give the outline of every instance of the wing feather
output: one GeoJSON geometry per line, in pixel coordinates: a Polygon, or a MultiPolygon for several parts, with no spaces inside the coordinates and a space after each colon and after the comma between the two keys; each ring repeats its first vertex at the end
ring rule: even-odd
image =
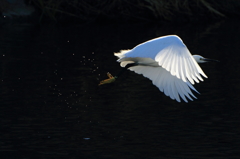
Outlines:
{"type": "Polygon", "coordinates": [[[206,78],[208,78],[207,77],[198,64],[192,56],[186,46],[178,36],[174,35],[168,35],[170,36],[165,36],[150,40],[144,43],[138,45],[131,50],[126,51],[122,51],[118,54],[114,54],[117,56],[121,59],[123,58],[130,57],[151,58],[151,59],[156,61],[157,63],[168,71],[174,76],[181,79],[185,82],[187,82],[187,78],[189,80],[191,84],[194,84],[195,82],[199,83],[199,80],[203,81],[201,75],[206,78]]]}
{"type": "Polygon", "coordinates": [[[150,78],[148,79],[152,80],[153,84],[158,87],[160,91],[162,91],[165,95],[170,97],[170,98],[180,102],[180,97],[186,102],[188,102],[188,99],[193,100],[191,97],[197,98],[193,95],[191,89],[197,92],[196,90],[188,81],[186,82],[180,79],[175,76],[172,76],[170,72],[169,72],[165,69],[161,67],[157,67],[145,66],[138,65],[138,66],[131,67],[129,68],[130,70],[135,72],[136,73],[141,74],[145,77],[150,78]]]}

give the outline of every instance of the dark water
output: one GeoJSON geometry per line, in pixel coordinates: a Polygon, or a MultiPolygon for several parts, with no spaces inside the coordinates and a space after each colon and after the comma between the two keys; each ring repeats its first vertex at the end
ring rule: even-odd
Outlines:
{"type": "Polygon", "coordinates": [[[61,27],[54,25],[33,26],[26,24],[5,24],[0,27],[0,113],[1,124],[0,145],[0,159],[29,158],[77,158],[92,159],[115,158],[147,158],[152,159],[173,158],[217,158],[221,159],[232,158],[240,158],[240,92],[239,77],[240,67],[239,63],[240,57],[239,53],[240,39],[240,24],[233,21],[228,21],[209,24],[156,25],[150,24],[95,24],[61,27]],[[150,39],[169,34],[176,34],[180,36],[193,54],[200,54],[206,57],[217,59],[221,61],[220,63],[209,63],[200,65],[209,78],[199,84],[195,85],[196,89],[201,93],[194,102],[180,103],[172,100],[161,92],[147,79],[132,72],[128,72],[113,84],[98,86],[99,81],[106,78],[106,72],[110,72],[114,75],[121,69],[112,53],[124,49],[130,49],[140,43],[150,39]]]}

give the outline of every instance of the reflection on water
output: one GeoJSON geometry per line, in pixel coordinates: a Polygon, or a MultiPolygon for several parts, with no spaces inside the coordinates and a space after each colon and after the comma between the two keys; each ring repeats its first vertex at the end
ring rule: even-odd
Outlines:
{"type": "Polygon", "coordinates": [[[3,25],[0,31],[0,61],[1,67],[0,82],[1,96],[0,101],[1,127],[0,143],[1,147],[0,154],[5,158],[58,158],[62,157],[75,158],[220,158],[238,158],[240,142],[239,115],[239,80],[238,76],[239,68],[239,50],[240,40],[238,36],[240,24],[231,21],[209,25],[179,25],[153,26],[146,24],[119,25],[115,24],[102,25],[98,24],[70,27],[62,27],[50,25],[36,26],[21,26],[15,25],[9,26],[3,25]],[[112,53],[124,49],[129,49],[140,43],[150,39],[169,34],[176,34],[180,36],[193,54],[200,54],[206,57],[221,60],[220,64],[212,63],[200,65],[209,78],[194,87],[202,94],[195,94],[199,99],[189,103],[178,103],[167,97],[151,84],[151,81],[132,72],[128,72],[113,84],[98,86],[99,81],[106,78],[106,72],[116,73],[121,69],[112,53]]]}

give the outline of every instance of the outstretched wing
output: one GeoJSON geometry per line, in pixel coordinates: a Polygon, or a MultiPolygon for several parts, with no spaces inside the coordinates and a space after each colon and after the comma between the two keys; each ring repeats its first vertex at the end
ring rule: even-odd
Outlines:
{"type": "Polygon", "coordinates": [[[162,67],[171,73],[171,75],[175,76],[180,79],[181,79],[185,82],[187,82],[187,78],[193,85],[195,80],[195,82],[199,83],[199,80],[203,81],[201,75],[207,78],[207,77],[198,64],[192,56],[189,51],[185,45],[179,37],[175,35],[171,35],[169,36],[165,36],[148,41],[144,43],[138,45],[131,50],[123,51],[120,53],[115,55],[119,57],[119,62],[124,58],[131,57],[150,58],[158,63],[158,65],[162,67]]]}
{"type": "Polygon", "coordinates": [[[160,91],[164,92],[165,95],[170,97],[171,99],[176,100],[179,102],[181,102],[180,98],[181,98],[186,102],[188,102],[187,98],[191,100],[193,100],[192,97],[196,98],[193,94],[191,90],[191,89],[197,92],[198,94],[198,92],[188,81],[184,82],[184,81],[180,79],[175,76],[172,76],[171,73],[164,69],[165,68],[159,67],[143,66],[139,65],[139,66],[130,67],[129,69],[150,79],[154,85],[158,87],[160,91]]]}

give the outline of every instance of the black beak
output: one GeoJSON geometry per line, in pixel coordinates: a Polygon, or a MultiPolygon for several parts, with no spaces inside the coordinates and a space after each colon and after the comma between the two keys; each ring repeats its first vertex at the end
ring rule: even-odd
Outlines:
{"type": "Polygon", "coordinates": [[[204,58],[203,61],[210,62],[221,62],[219,61],[214,59],[204,58]]]}

